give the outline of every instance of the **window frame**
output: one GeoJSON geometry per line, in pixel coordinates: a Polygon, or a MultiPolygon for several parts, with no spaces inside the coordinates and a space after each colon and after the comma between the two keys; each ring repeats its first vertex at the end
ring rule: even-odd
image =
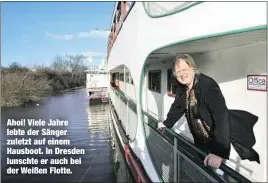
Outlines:
{"type": "Polygon", "coordinates": [[[116,72],[115,75],[115,80],[119,80],[119,72],[116,72]]]}
{"type": "MultiPolygon", "coordinates": [[[[148,89],[148,90],[158,93],[162,94],[161,93],[161,86],[162,82],[161,81],[162,75],[162,71],[161,69],[157,69],[155,70],[148,70],[148,87],[147,85],[148,89]],[[152,85],[151,80],[152,79],[151,74],[152,74],[154,73],[158,73],[160,74],[159,89],[153,89],[151,85],[152,85]]],[[[153,77],[154,79],[156,78],[154,77],[153,77]]]]}
{"type": "Polygon", "coordinates": [[[127,71],[125,74],[126,80],[125,78],[126,83],[129,83],[130,77],[130,75],[127,71]]]}
{"type": "Polygon", "coordinates": [[[124,81],[124,73],[119,73],[119,81],[125,82],[124,81]]]}
{"type": "Polygon", "coordinates": [[[177,82],[175,77],[173,76],[172,72],[172,68],[168,68],[170,69],[167,69],[167,81],[166,79],[167,83],[167,95],[171,97],[175,97],[176,95],[176,87],[177,89],[176,85],[176,81],[177,82]]]}

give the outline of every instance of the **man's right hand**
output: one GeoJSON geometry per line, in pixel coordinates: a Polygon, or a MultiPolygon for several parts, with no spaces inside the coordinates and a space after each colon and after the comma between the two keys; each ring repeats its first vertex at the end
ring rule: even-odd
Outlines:
{"type": "Polygon", "coordinates": [[[165,128],[167,127],[162,123],[164,122],[159,122],[158,125],[157,129],[160,131],[161,131],[165,128]]]}

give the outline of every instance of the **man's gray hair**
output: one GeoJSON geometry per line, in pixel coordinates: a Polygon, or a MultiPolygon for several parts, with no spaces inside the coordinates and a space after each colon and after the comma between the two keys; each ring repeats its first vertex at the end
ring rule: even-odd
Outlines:
{"type": "Polygon", "coordinates": [[[180,54],[176,55],[176,56],[174,60],[172,70],[174,77],[176,77],[175,69],[175,65],[181,60],[183,60],[193,69],[196,74],[200,74],[199,70],[197,68],[194,60],[190,55],[186,54],[180,54]]]}

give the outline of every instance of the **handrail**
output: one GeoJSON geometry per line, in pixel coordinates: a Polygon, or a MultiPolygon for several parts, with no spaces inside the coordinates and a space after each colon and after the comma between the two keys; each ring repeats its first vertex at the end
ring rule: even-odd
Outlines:
{"type": "Polygon", "coordinates": [[[114,89],[114,87],[110,85],[110,87],[114,92],[128,100],[131,100],[129,97],[118,91],[114,89]]]}
{"type": "Polygon", "coordinates": [[[136,129],[135,124],[137,124],[137,118],[133,118],[132,120],[133,115],[137,115],[137,110],[136,103],[129,97],[125,95],[124,94],[121,90],[117,90],[112,86],[110,84],[110,86],[109,94],[111,101],[115,107],[117,113],[120,121],[121,121],[122,127],[124,130],[124,132],[129,140],[132,142],[135,140],[136,133],[136,129]]]}
{"type": "Polygon", "coordinates": [[[134,101],[129,97],[123,93],[118,91],[114,89],[114,87],[110,85],[110,88],[114,91],[116,91],[114,92],[123,97],[130,102],[136,105],[135,101],[134,101]]]}
{"type": "MultiPolygon", "coordinates": [[[[172,130],[168,128],[164,128],[164,130],[171,134],[171,135],[184,143],[194,150],[203,157],[204,157],[208,154],[206,153],[192,144],[192,143],[187,140],[182,136],[176,133],[172,130]]],[[[232,169],[226,165],[225,164],[221,164],[219,168],[220,169],[229,175],[233,178],[239,181],[240,182],[245,182],[252,183],[252,181],[251,181],[242,175],[232,169]]],[[[144,111],[143,112],[144,114],[149,117],[156,123],[159,121],[152,116],[148,114],[144,111]]],[[[162,134],[161,134],[162,136],[164,135],[162,134]]]]}
{"type": "MultiPolygon", "coordinates": [[[[166,131],[167,132],[175,138],[179,140],[185,144],[196,152],[204,158],[207,154],[207,153],[198,148],[190,142],[183,137],[183,136],[176,133],[172,130],[168,128],[164,128],[164,131],[159,133],[164,138],[166,137],[162,134],[166,131]]],[[[251,183],[251,181],[242,175],[235,171],[231,168],[224,164],[221,164],[219,168],[220,169],[229,175],[234,179],[240,182],[244,182],[251,183]]],[[[111,90],[112,90],[120,96],[131,102],[135,105],[137,104],[128,97],[122,93],[114,89],[114,87],[110,85],[111,90]]],[[[149,114],[142,110],[143,114],[152,119],[156,125],[160,121],[158,120],[149,114]]]]}

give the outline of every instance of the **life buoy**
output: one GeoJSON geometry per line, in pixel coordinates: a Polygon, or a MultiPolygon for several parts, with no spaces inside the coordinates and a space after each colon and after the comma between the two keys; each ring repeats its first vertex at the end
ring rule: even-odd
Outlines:
{"type": "Polygon", "coordinates": [[[90,88],[95,88],[97,86],[96,83],[91,83],[90,86],[90,88]]]}

